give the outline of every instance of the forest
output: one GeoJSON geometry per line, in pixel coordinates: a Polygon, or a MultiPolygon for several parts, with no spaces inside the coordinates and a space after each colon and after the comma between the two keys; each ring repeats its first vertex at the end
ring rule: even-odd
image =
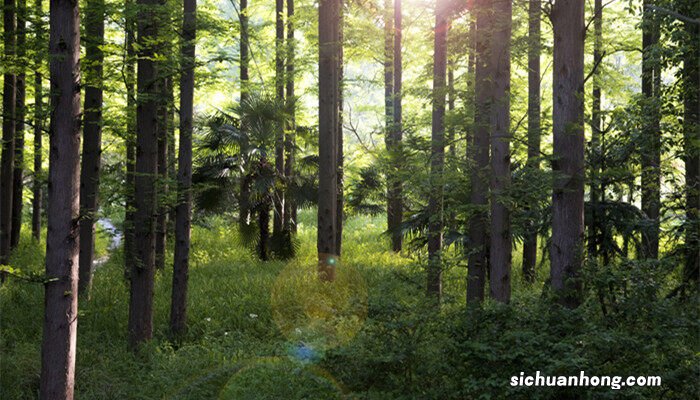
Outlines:
{"type": "Polygon", "coordinates": [[[699,399],[700,395],[700,1],[686,0],[2,0],[2,144],[0,168],[0,399],[91,399],[699,399]]]}

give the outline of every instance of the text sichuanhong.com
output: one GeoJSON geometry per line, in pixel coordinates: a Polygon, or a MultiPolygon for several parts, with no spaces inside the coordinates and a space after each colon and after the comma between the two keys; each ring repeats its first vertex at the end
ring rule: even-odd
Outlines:
{"type": "Polygon", "coordinates": [[[626,377],[618,376],[589,376],[582,370],[578,375],[558,376],[559,375],[550,376],[541,374],[539,370],[533,375],[527,375],[521,371],[519,375],[510,377],[510,385],[516,387],[608,387],[615,390],[625,387],[638,386],[661,386],[661,378],[658,376],[630,376],[626,377]]]}

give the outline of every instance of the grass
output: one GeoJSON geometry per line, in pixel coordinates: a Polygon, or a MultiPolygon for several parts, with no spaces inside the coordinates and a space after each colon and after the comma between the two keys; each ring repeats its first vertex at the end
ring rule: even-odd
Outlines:
{"type": "MultiPolygon", "coordinates": [[[[383,399],[560,398],[570,393],[564,390],[509,387],[509,377],[520,372],[578,373],[582,368],[590,374],[661,375],[666,386],[654,389],[635,388],[622,391],[595,389],[579,392],[590,398],[645,398],[649,397],[694,398],[698,388],[698,308],[671,301],[650,301],[633,296],[614,320],[601,316],[593,299],[575,312],[558,309],[540,296],[542,286],[523,286],[515,271],[513,305],[503,306],[487,302],[482,309],[464,309],[464,280],[466,272],[456,252],[445,254],[451,266],[445,274],[445,303],[439,313],[425,300],[423,268],[420,253],[415,258],[389,253],[383,216],[354,216],[345,223],[342,262],[345,284],[325,294],[295,272],[315,269],[315,214],[307,209],[300,214],[298,257],[290,261],[259,262],[252,251],[241,244],[234,224],[219,216],[193,228],[187,337],[171,342],[167,330],[170,293],[171,269],[156,274],[154,338],[137,356],[126,351],[128,286],[124,278],[122,253],[118,249],[95,274],[91,301],[80,305],[76,386],[76,399],[327,399],[344,398],[383,399]],[[645,304],[636,310],[634,301],[645,304]]],[[[0,289],[0,399],[34,399],[38,394],[43,294],[41,285],[12,281],[0,289]]],[[[14,266],[39,272],[43,267],[43,246],[23,237],[23,243],[13,257],[14,266]]],[[[108,241],[103,238],[98,241],[98,253],[106,251],[108,241]]]]}

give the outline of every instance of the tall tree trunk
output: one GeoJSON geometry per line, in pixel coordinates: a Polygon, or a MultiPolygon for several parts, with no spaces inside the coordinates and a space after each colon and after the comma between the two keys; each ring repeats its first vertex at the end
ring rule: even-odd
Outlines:
{"type": "MultiPolygon", "coordinates": [[[[602,137],[601,102],[601,93],[600,70],[597,66],[593,76],[591,122],[591,157],[589,161],[591,172],[591,179],[589,183],[590,191],[590,218],[586,221],[587,231],[587,247],[589,259],[594,260],[598,257],[598,248],[601,243],[601,233],[600,221],[603,220],[600,210],[602,192],[601,187],[601,178],[603,155],[601,144],[602,137]]],[[[602,15],[603,11],[602,0],[595,0],[594,9],[594,65],[599,66],[602,60],[602,15]]]]}
{"type": "Polygon", "coordinates": [[[470,202],[476,208],[469,221],[469,237],[470,249],[468,261],[467,303],[480,303],[484,298],[486,271],[488,264],[488,248],[487,235],[488,215],[487,211],[488,203],[488,186],[490,103],[493,79],[487,66],[491,43],[492,27],[492,13],[485,1],[481,0],[474,5],[476,25],[473,35],[475,42],[475,68],[474,99],[475,104],[473,137],[468,146],[469,155],[472,165],[470,202]]]}
{"type": "MultiPolygon", "coordinates": [[[[284,104],[285,81],[284,70],[285,70],[284,55],[285,51],[284,34],[284,0],[276,0],[276,16],[275,20],[276,30],[275,53],[275,89],[276,99],[279,104],[284,104]]],[[[273,197],[273,235],[278,240],[282,239],[284,226],[285,196],[285,192],[276,186],[273,197]]],[[[276,127],[275,150],[275,167],[278,178],[285,175],[285,127],[283,123],[276,127]]]]}
{"type": "MultiPolygon", "coordinates": [[[[700,144],[700,94],[698,90],[700,86],[700,25],[685,22],[685,33],[687,37],[687,48],[684,57],[683,75],[684,83],[684,143],[686,178],[686,251],[685,276],[696,288],[700,279],[700,144]]],[[[687,15],[698,17],[697,13],[688,12],[687,15]]]]}
{"type": "Polygon", "coordinates": [[[43,335],[41,356],[42,362],[39,397],[44,399],[68,400],[73,399],[77,334],[78,302],[79,222],[80,123],[80,25],[77,1],[53,0],[50,5],[50,63],[51,101],[48,208],[48,232],[46,242],[46,274],[44,311],[43,335]]]}
{"type": "Polygon", "coordinates": [[[338,169],[338,132],[339,111],[340,71],[338,67],[340,59],[340,28],[342,0],[321,0],[319,4],[319,167],[318,226],[317,246],[319,261],[319,277],[323,280],[334,280],[337,260],[337,243],[338,169]]]}
{"type": "Polygon", "coordinates": [[[126,13],[125,44],[126,49],[125,60],[125,86],[127,98],[127,115],[125,145],[126,149],[125,204],[124,243],[125,275],[130,276],[135,260],[134,244],[135,236],[135,222],[134,218],[136,205],[135,200],[135,181],[136,139],[136,57],[135,43],[136,37],[136,25],[134,15],[136,11],[134,0],[125,0],[126,13]]]}
{"type": "Polygon", "coordinates": [[[430,213],[428,229],[428,254],[427,293],[439,301],[442,294],[442,262],[441,257],[443,233],[443,182],[445,135],[444,117],[445,113],[446,79],[447,49],[448,10],[446,2],[438,0],[436,4],[434,38],[433,92],[431,147],[430,180],[431,189],[428,204],[428,209],[430,213]]]}
{"type": "Polygon", "coordinates": [[[555,176],[552,205],[551,275],[551,283],[562,304],[568,307],[576,307],[580,303],[581,295],[580,270],[582,265],[584,185],[583,79],[584,51],[584,2],[561,2],[557,1],[552,7],[551,16],[554,31],[553,84],[553,160],[552,165],[555,176]]]}
{"type": "MultiPolygon", "coordinates": [[[[167,224],[168,206],[167,202],[168,186],[168,123],[170,110],[168,103],[167,94],[170,90],[171,82],[169,77],[159,77],[159,84],[160,98],[158,106],[159,110],[158,127],[158,144],[157,157],[158,181],[156,227],[155,250],[155,265],[157,270],[163,270],[165,266],[165,257],[167,238],[167,224]]],[[[166,70],[165,62],[161,62],[156,68],[166,70]]]]}
{"type": "Polygon", "coordinates": [[[153,60],[158,29],[157,15],[159,10],[159,0],[138,0],[139,10],[137,19],[138,33],[137,114],[137,147],[134,179],[135,183],[135,194],[134,261],[130,276],[131,283],[128,326],[129,336],[129,347],[135,351],[139,344],[151,339],[153,327],[153,300],[155,261],[156,190],[157,178],[158,127],[157,76],[156,66],[153,60]]]}
{"type": "MultiPolygon", "coordinates": [[[[11,73],[12,69],[7,69],[4,75],[3,98],[3,126],[2,161],[0,173],[0,264],[8,264],[11,245],[11,234],[13,191],[13,175],[15,152],[15,132],[16,76],[11,73]]],[[[15,30],[16,25],[15,16],[15,0],[5,0],[3,13],[4,33],[4,49],[5,59],[10,60],[14,59],[16,39],[15,30]]]]}
{"type": "Polygon", "coordinates": [[[84,105],[83,146],[80,194],[81,211],[80,232],[80,270],[79,290],[80,294],[89,296],[89,292],[92,284],[92,272],[94,256],[95,232],[95,223],[98,210],[98,199],[101,157],[102,114],[103,92],[103,66],[104,56],[102,50],[104,42],[104,0],[90,0],[86,3],[85,22],[85,44],[86,50],[85,61],[85,94],[84,105]]]}
{"type": "Polygon", "coordinates": [[[336,253],[340,258],[342,247],[342,237],[344,218],[344,139],[343,134],[344,130],[343,125],[344,101],[343,88],[344,90],[344,81],[343,40],[344,6],[342,0],[339,6],[338,41],[338,54],[336,66],[338,70],[338,83],[337,89],[338,107],[338,113],[336,133],[337,137],[337,180],[336,233],[336,253]]]}
{"type": "Polygon", "coordinates": [[[654,259],[658,258],[659,244],[660,188],[661,133],[659,125],[660,111],[658,95],[660,91],[658,87],[660,71],[659,61],[654,54],[658,43],[658,20],[653,11],[647,7],[654,1],[645,0],[642,27],[643,56],[642,63],[642,92],[644,99],[644,138],[642,142],[641,161],[642,176],[641,181],[642,210],[649,221],[649,225],[643,229],[640,257],[654,259]]]}
{"type": "Polygon", "coordinates": [[[196,16],[196,0],[185,0],[183,11],[183,42],[181,50],[182,73],[180,79],[180,137],[178,155],[178,201],[175,213],[175,244],[170,318],[170,331],[177,336],[185,334],[187,326],[187,300],[191,223],[192,196],[191,192],[192,180],[192,145],[193,123],[193,107],[195,76],[194,72],[195,60],[196,16]]]}
{"type": "Polygon", "coordinates": [[[24,156],[25,126],[26,109],[25,105],[26,93],[26,21],[27,17],[26,4],[26,0],[17,0],[17,36],[16,40],[17,48],[17,67],[20,73],[16,76],[15,137],[15,160],[13,174],[13,195],[12,212],[11,235],[11,248],[14,249],[19,243],[22,225],[23,202],[24,156]]]}
{"type": "Polygon", "coordinates": [[[403,236],[400,229],[403,215],[402,183],[398,174],[401,170],[400,157],[402,134],[402,17],[402,0],[394,0],[393,73],[394,82],[393,87],[393,109],[391,139],[389,149],[391,163],[388,178],[388,228],[391,233],[392,249],[395,253],[401,251],[403,236]]]}
{"type": "MultiPolygon", "coordinates": [[[[541,139],[541,116],[540,81],[541,31],[541,0],[529,0],[528,21],[529,19],[528,68],[528,151],[527,166],[532,170],[539,170],[541,139]]],[[[523,260],[522,269],[524,281],[532,283],[535,279],[535,268],[537,261],[537,248],[538,235],[536,221],[530,218],[527,222],[527,228],[523,246],[523,260]]],[[[528,205],[531,210],[536,205],[528,205]]]]}
{"type": "MultiPolygon", "coordinates": [[[[295,82],[295,70],[294,59],[295,55],[294,8],[294,0],[287,0],[287,43],[286,66],[286,100],[290,114],[290,118],[286,136],[285,145],[286,156],[285,163],[285,174],[289,185],[294,178],[294,167],[296,147],[296,125],[295,110],[296,110],[294,94],[295,82]]],[[[296,204],[290,195],[285,200],[284,222],[285,230],[290,233],[296,232],[297,208],[296,204]]]]}
{"type": "Polygon", "coordinates": [[[494,24],[489,66],[493,80],[490,121],[491,139],[491,200],[490,275],[490,296],[500,302],[509,303],[511,294],[511,266],[512,242],[509,211],[506,198],[510,185],[510,66],[510,45],[512,10],[511,0],[493,0],[494,24]]]}
{"type": "Polygon", "coordinates": [[[35,47],[34,64],[34,130],[33,128],[34,140],[33,180],[32,193],[32,235],[35,240],[39,241],[41,236],[42,191],[43,170],[42,169],[42,139],[44,122],[43,93],[42,73],[43,52],[38,50],[43,48],[43,24],[41,20],[43,12],[42,0],[36,0],[34,11],[35,47]]]}
{"type": "Polygon", "coordinates": [[[394,50],[396,30],[394,27],[394,13],[392,9],[391,0],[384,0],[384,91],[385,113],[385,144],[389,158],[390,163],[387,169],[387,228],[390,233],[392,240],[392,250],[396,251],[395,241],[396,231],[400,228],[396,223],[396,212],[394,209],[396,201],[394,194],[398,171],[395,167],[396,153],[395,138],[396,126],[395,128],[394,114],[395,108],[394,103],[396,93],[394,87],[395,82],[394,73],[395,64],[394,60],[395,52],[394,50]]]}
{"type": "Polygon", "coordinates": [[[248,0],[240,0],[240,11],[239,15],[240,31],[240,58],[239,63],[240,85],[241,94],[240,101],[244,102],[249,94],[248,90],[249,72],[249,27],[248,4],[248,0]]]}

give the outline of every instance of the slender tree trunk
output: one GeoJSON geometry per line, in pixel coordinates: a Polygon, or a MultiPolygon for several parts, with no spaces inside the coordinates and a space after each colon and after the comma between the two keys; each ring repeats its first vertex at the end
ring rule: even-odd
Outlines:
{"type": "Polygon", "coordinates": [[[642,27],[643,56],[642,63],[642,93],[644,97],[644,139],[642,143],[641,160],[642,176],[641,180],[642,210],[645,214],[650,224],[642,230],[642,241],[639,257],[654,259],[658,258],[659,244],[660,187],[661,134],[659,124],[660,114],[658,93],[660,92],[658,87],[660,71],[659,61],[654,54],[658,45],[658,23],[653,11],[646,6],[654,2],[650,0],[645,0],[642,27]]]}
{"type": "Polygon", "coordinates": [[[557,2],[552,6],[551,17],[554,31],[553,112],[553,168],[555,179],[552,204],[551,274],[551,284],[563,305],[574,308],[580,303],[581,295],[580,270],[582,265],[584,185],[583,79],[584,51],[584,2],[557,2]]]}
{"type": "MultiPolygon", "coordinates": [[[[291,114],[286,136],[285,145],[286,156],[285,163],[285,175],[289,184],[294,178],[294,167],[296,147],[296,128],[294,88],[295,88],[295,70],[294,59],[295,55],[294,22],[294,0],[287,0],[287,43],[286,66],[286,101],[288,105],[288,110],[291,114]]],[[[284,225],[287,232],[290,233],[296,232],[296,222],[297,206],[292,197],[288,196],[285,200],[284,225]]]]}
{"type": "MultiPolygon", "coordinates": [[[[157,270],[163,270],[165,266],[165,257],[167,238],[167,224],[168,206],[167,202],[168,186],[168,124],[170,110],[168,104],[167,97],[171,84],[170,78],[166,77],[159,77],[159,90],[161,91],[159,103],[158,134],[157,166],[158,172],[158,184],[157,203],[158,205],[156,219],[155,264],[157,270]]],[[[165,70],[165,65],[162,61],[157,68],[160,67],[165,70]]]]}
{"type": "Polygon", "coordinates": [[[34,142],[33,183],[32,190],[33,194],[32,205],[32,235],[35,240],[40,241],[41,233],[42,191],[42,182],[43,178],[42,163],[42,139],[44,122],[43,107],[43,87],[41,71],[42,69],[43,52],[38,49],[43,48],[43,41],[44,37],[41,19],[43,12],[42,0],[35,0],[34,18],[35,40],[34,46],[36,50],[34,57],[34,101],[35,105],[34,110],[34,142]]]}
{"type": "Polygon", "coordinates": [[[473,35],[475,42],[475,80],[474,89],[475,93],[474,134],[469,146],[469,157],[472,163],[470,200],[475,209],[469,221],[469,241],[471,245],[468,262],[467,303],[480,303],[484,298],[486,271],[488,264],[488,249],[487,236],[488,216],[487,212],[488,202],[489,133],[492,83],[493,79],[487,66],[487,62],[490,52],[492,29],[492,13],[487,4],[482,0],[474,5],[476,28],[473,35]]]}
{"type": "Polygon", "coordinates": [[[126,151],[126,174],[124,238],[125,274],[128,278],[131,274],[131,270],[135,263],[134,243],[135,239],[135,227],[134,212],[136,207],[135,200],[135,182],[136,140],[136,72],[135,31],[136,27],[134,15],[136,11],[135,3],[131,0],[126,0],[125,4],[126,14],[125,45],[126,49],[125,60],[125,82],[127,98],[127,114],[125,143],[126,151]]]}
{"type": "Polygon", "coordinates": [[[191,190],[192,180],[192,144],[193,122],[193,105],[195,76],[194,72],[195,60],[196,14],[196,0],[185,0],[183,11],[183,42],[181,50],[182,73],[180,79],[180,135],[178,159],[178,201],[175,213],[175,244],[170,318],[170,328],[173,335],[180,336],[186,332],[187,324],[187,300],[190,242],[192,198],[191,190]]]}
{"type": "Polygon", "coordinates": [[[403,236],[400,229],[403,215],[402,183],[398,175],[401,169],[401,162],[402,121],[402,6],[402,0],[394,0],[393,71],[394,82],[393,87],[393,109],[391,138],[389,150],[391,163],[388,178],[388,228],[391,233],[392,249],[395,253],[401,251],[403,236]]]}
{"type": "Polygon", "coordinates": [[[24,153],[26,108],[25,104],[26,96],[26,21],[27,17],[26,4],[26,0],[17,0],[17,65],[19,73],[16,77],[15,136],[15,160],[13,174],[13,193],[11,235],[11,249],[16,248],[19,243],[20,239],[22,224],[23,205],[24,153]]]}
{"type": "Polygon", "coordinates": [[[240,30],[240,60],[239,64],[240,82],[240,86],[241,94],[240,101],[244,102],[248,96],[249,66],[249,28],[248,5],[248,0],[240,0],[240,12],[239,16],[240,30]]]}
{"type": "Polygon", "coordinates": [[[394,71],[395,66],[394,57],[396,52],[394,50],[396,31],[393,18],[395,12],[392,8],[391,0],[384,0],[384,90],[385,112],[385,145],[391,162],[388,167],[387,180],[387,228],[390,233],[392,240],[392,250],[397,251],[395,248],[395,238],[397,231],[400,227],[396,223],[396,212],[394,208],[396,205],[395,193],[394,195],[397,177],[396,158],[397,158],[395,141],[396,131],[395,123],[394,119],[396,94],[394,87],[395,82],[394,71]]]}
{"type": "Polygon", "coordinates": [[[39,395],[40,399],[73,400],[77,334],[78,302],[79,222],[80,123],[80,25],[78,3],[74,1],[53,0],[50,9],[50,46],[51,102],[48,213],[48,232],[46,242],[46,275],[49,280],[44,284],[45,290],[43,335],[41,356],[42,362],[39,395]]]}
{"type": "MultiPolygon", "coordinates": [[[[284,74],[285,70],[284,55],[285,51],[284,40],[284,0],[276,0],[276,19],[275,64],[275,87],[276,99],[280,105],[284,103],[285,81],[284,74]]],[[[273,198],[273,235],[278,240],[282,239],[284,225],[285,197],[284,191],[279,188],[275,188],[273,198]]],[[[285,172],[285,127],[283,123],[276,127],[275,154],[275,167],[278,178],[284,176],[285,172]]]]}
{"type": "Polygon", "coordinates": [[[511,266],[512,242],[510,222],[510,213],[506,199],[510,184],[510,48],[512,9],[511,0],[493,0],[494,22],[489,67],[494,78],[490,120],[491,138],[491,188],[492,199],[491,203],[490,272],[490,296],[500,302],[509,303],[511,294],[511,266]]]}
{"type": "Polygon", "coordinates": [[[338,169],[338,132],[339,110],[340,72],[338,66],[340,55],[340,28],[342,0],[321,0],[319,4],[319,167],[318,228],[317,247],[319,259],[319,277],[323,280],[334,280],[337,260],[337,243],[338,169]]]}
{"type": "MultiPolygon", "coordinates": [[[[15,136],[16,76],[11,73],[12,69],[7,69],[4,75],[3,98],[3,126],[2,161],[0,175],[0,264],[8,264],[11,245],[11,234],[13,191],[13,175],[15,152],[15,136]]],[[[5,59],[10,60],[14,59],[16,39],[15,30],[16,25],[15,16],[15,0],[5,0],[3,13],[4,39],[4,49],[5,59]]]]}
{"type": "Polygon", "coordinates": [[[447,31],[448,27],[447,6],[446,2],[438,0],[435,13],[436,20],[434,32],[433,98],[432,117],[430,180],[431,189],[429,198],[428,207],[430,213],[428,229],[428,254],[427,291],[428,295],[440,300],[442,293],[442,264],[441,255],[444,223],[443,218],[443,182],[445,135],[444,117],[445,113],[447,46],[447,31]]]}
{"type": "MultiPolygon", "coordinates": [[[[540,87],[541,25],[541,0],[529,0],[529,11],[528,75],[528,154],[527,165],[532,170],[539,170],[541,139],[541,110],[540,87]]],[[[523,277],[526,282],[532,283],[535,279],[535,268],[537,261],[538,238],[537,225],[535,219],[529,219],[527,223],[527,227],[523,245],[523,263],[522,267],[523,277]]],[[[527,206],[532,210],[533,205],[527,206]]]]}
{"type": "MultiPolygon", "coordinates": [[[[697,24],[685,23],[685,32],[688,41],[686,52],[684,56],[683,76],[684,82],[684,143],[686,178],[686,231],[685,235],[686,247],[685,277],[697,287],[700,276],[700,144],[700,94],[698,90],[700,86],[700,28],[697,24]]],[[[690,11],[687,15],[693,15],[690,11]]]]}
{"type": "Polygon", "coordinates": [[[154,43],[158,32],[157,12],[160,4],[159,0],[139,0],[138,25],[138,42],[137,109],[137,147],[134,179],[135,183],[135,195],[134,260],[130,278],[131,284],[128,327],[129,335],[129,347],[135,351],[139,344],[152,338],[153,326],[153,300],[155,261],[155,248],[156,202],[158,135],[157,71],[153,57],[155,53],[154,43]]]}
{"type": "MultiPolygon", "coordinates": [[[[601,92],[600,71],[598,67],[594,72],[593,77],[591,121],[591,152],[592,156],[589,162],[591,170],[591,181],[589,182],[590,192],[590,218],[586,222],[588,232],[587,239],[588,255],[589,259],[595,260],[598,256],[598,248],[601,243],[601,230],[600,223],[602,215],[600,215],[601,193],[600,182],[602,169],[601,166],[603,154],[601,147],[602,124],[601,117],[601,92]]],[[[595,0],[594,11],[594,65],[599,65],[602,60],[602,15],[603,11],[602,4],[602,0],[595,0]]]]}
{"type": "Polygon", "coordinates": [[[84,118],[83,133],[84,138],[83,145],[80,194],[81,210],[80,233],[80,270],[79,290],[80,294],[88,296],[92,283],[92,273],[94,256],[95,234],[95,223],[98,210],[98,199],[101,157],[102,114],[103,92],[103,66],[104,56],[102,50],[102,46],[104,42],[104,0],[91,0],[86,3],[85,22],[86,46],[84,118]]]}
{"type": "Polygon", "coordinates": [[[344,90],[344,76],[343,45],[344,35],[343,37],[344,6],[342,0],[339,6],[338,41],[338,54],[336,66],[338,70],[338,84],[337,88],[338,108],[337,128],[336,132],[337,138],[337,181],[336,234],[336,253],[340,258],[342,247],[342,238],[344,218],[344,139],[343,134],[344,130],[343,125],[344,101],[343,88],[344,90]]]}

